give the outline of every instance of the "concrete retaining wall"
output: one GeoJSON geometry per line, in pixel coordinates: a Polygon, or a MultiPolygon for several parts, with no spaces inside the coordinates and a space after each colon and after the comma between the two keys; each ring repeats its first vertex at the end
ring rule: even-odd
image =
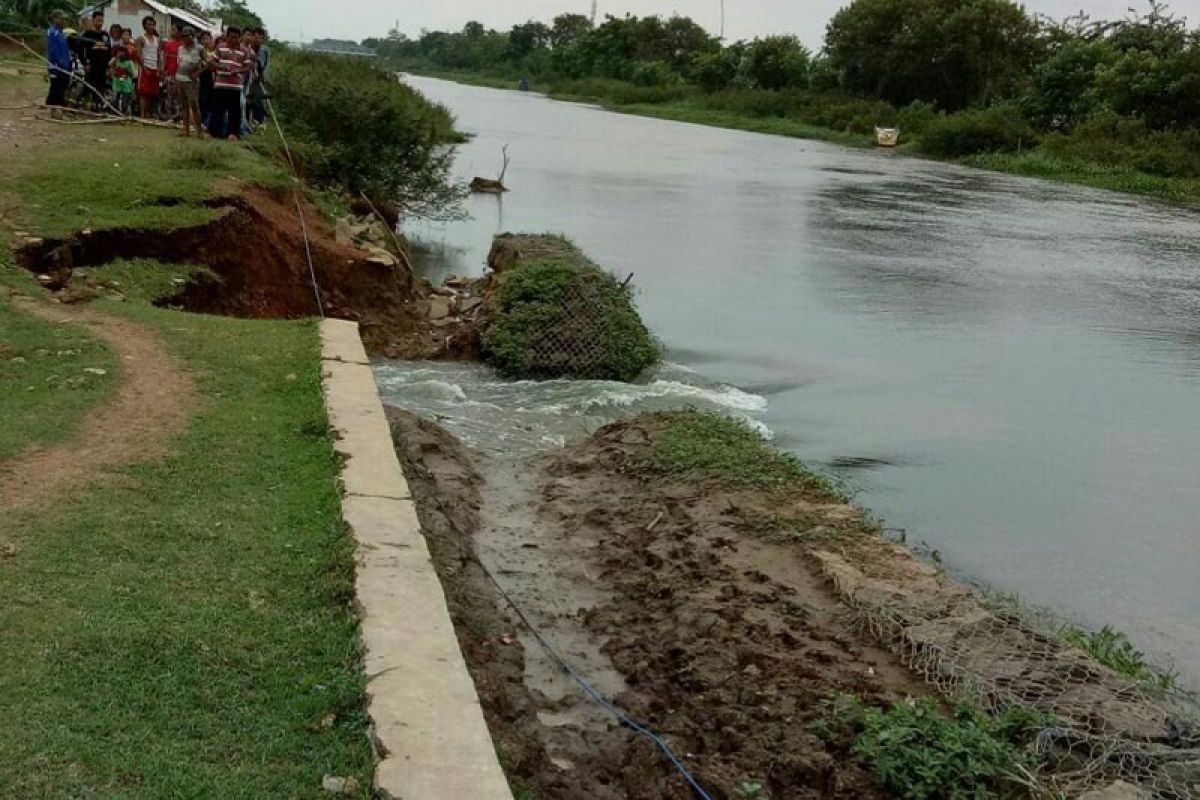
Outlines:
{"type": "Polygon", "coordinates": [[[338,438],[336,448],[347,460],[341,473],[344,518],[352,530],[357,546],[357,595],[361,616],[368,703],[379,760],[375,774],[375,789],[381,796],[405,800],[511,800],[511,794],[497,759],[473,685],[460,652],[444,598],[391,438],[373,375],[355,323],[326,319],[321,326],[323,383],[330,422],[338,438]]]}

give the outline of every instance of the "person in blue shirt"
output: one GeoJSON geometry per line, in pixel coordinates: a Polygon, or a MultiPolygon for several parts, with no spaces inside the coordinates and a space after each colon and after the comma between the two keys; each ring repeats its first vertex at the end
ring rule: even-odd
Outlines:
{"type": "Polygon", "coordinates": [[[52,23],[46,33],[46,49],[50,86],[46,104],[52,108],[52,117],[61,117],[62,113],[61,109],[66,105],[66,97],[70,84],[73,67],[70,49],[65,31],[67,16],[65,12],[57,10],[52,13],[52,23]]]}

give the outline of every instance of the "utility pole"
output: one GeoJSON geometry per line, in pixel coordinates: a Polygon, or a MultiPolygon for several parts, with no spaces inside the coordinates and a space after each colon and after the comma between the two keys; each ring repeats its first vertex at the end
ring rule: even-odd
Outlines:
{"type": "Polygon", "coordinates": [[[593,28],[595,27],[596,20],[597,14],[597,0],[592,0],[591,7],[591,13],[590,17],[593,28]]]}
{"type": "Polygon", "coordinates": [[[725,36],[725,0],[720,0],[720,40],[724,42],[725,36]]]}

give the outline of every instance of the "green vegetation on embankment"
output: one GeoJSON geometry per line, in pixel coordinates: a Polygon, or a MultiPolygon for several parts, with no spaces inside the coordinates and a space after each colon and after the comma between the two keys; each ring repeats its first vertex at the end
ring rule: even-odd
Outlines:
{"type": "Polygon", "coordinates": [[[662,349],[643,322],[633,302],[633,289],[593,263],[570,240],[554,235],[505,235],[496,238],[489,261],[497,273],[497,287],[488,300],[489,325],[482,335],[482,358],[506,377],[544,379],[567,377],[580,379],[632,381],[661,358],[662,349]]]}
{"type": "MultiPolygon", "coordinates": [[[[177,408],[178,429],[155,431],[157,452],[130,454],[57,493],[46,489],[55,476],[22,473],[37,482],[37,502],[17,502],[0,516],[0,788],[3,797],[133,797],[320,798],[324,775],[355,778],[359,797],[369,797],[373,764],[354,611],[352,542],[343,525],[336,479],[338,467],[321,394],[318,329],[313,320],[265,321],[188,314],[151,305],[197,269],[191,252],[179,252],[175,263],[126,258],[86,270],[84,284],[100,294],[83,308],[54,305],[32,275],[16,265],[4,238],[0,261],[0,490],[14,485],[8,465],[29,466],[30,447],[88,441],[90,458],[129,433],[95,425],[145,361],[129,360],[118,336],[102,342],[96,331],[111,323],[144,332],[147,341],[161,343],[158,370],[193,388],[183,397],[150,385],[136,403],[177,408]],[[68,323],[49,323],[24,310],[31,305],[68,323]]],[[[270,138],[242,147],[223,142],[179,141],[174,131],[117,125],[60,126],[9,116],[18,147],[0,149],[0,234],[49,238],[89,229],[127,228],[147,237],[171,237],[171,229],[212,219],[208,200],[237,194],[245,185],[284,187],[288,179],[270,138]]],[[[442,146],[441,132],[427,129],[411,134],[431,144],[417,161],[402,161],[367,189],[409,191],[412,203],[439,198],[437,161],[426,156],[442,146]]],[[[24,76],[0,75],[0,96],[37,100],[44,87],[24,76]]],[[[443,114],[391,83],[413,113],[443,114]]],[[[246,268],[254,268],[255,248],[246,246],[246,268]]],[[[320,145],[322,132],[296,135],[320,145]]],[[[367,148],[353,146],[352,158],[366,158],[367,148]]]]}
{"type": "Polygon", "coordinates": [[[830,21],[821,53],[814,54],[792,35],[777,35],[726,44],[686,17],[608,17],[599,25],[578,14],[561,14],[550,23],[530,21],[499,32],[470,21],[458,32],[429,31],[416,40],[397,35],[364,41],[396,69],[513,89],[521,77],[553,98],[591,101],[621,112],[752,131],[868,145],[876,126],[901,128],[905,151],[989,169],[1183,201],[1200,201],[1200,35],[1161,3],[1149,2],[1144,13],[1113,21],[1095,21],[1081,15],[1058,22],[1030,15],[1010,0],[850,0],[830,21]]]}
{"type": "MultiPolygon", "coordinates": [[[[55,444],[69,434],[72,422],[111,394],[117,378],[115,359],[110,349],[75,326],[50,323],[36,318],[22,311],[9,299],[0,294],[0,421],[0,464],[26,447],[55,444]]],[[[0,253],[7,251],[7,244],[0,235],[0,253]]]]}

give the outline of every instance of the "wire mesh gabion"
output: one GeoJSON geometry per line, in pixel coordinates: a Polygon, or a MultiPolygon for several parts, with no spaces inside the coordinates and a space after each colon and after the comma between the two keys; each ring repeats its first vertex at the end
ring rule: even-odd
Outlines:
{"type": "Polygon", "coordinates": [[[1107,667],[1054,634],[1041,630],[1017,610],[998,609],[972,589],[943,580],[938,573],[895,549],[884,560],[867,548],[813,555],[866,632],[897,655],[902,662],[948,699],[968,701],[994,713],[1013,706],[1033,712],[1045,720],[1034,743],[1042,767],[1012,778],[1036,798],[1072,798],[1108,788],[1108,797],[1184,800],[1200,797],[1200,710],[1195,697],[1170,682],[1131,679],[1107,667]],[[903,564],[898,573],[878,570],[877,564],[888,559],[903,564]]]}

